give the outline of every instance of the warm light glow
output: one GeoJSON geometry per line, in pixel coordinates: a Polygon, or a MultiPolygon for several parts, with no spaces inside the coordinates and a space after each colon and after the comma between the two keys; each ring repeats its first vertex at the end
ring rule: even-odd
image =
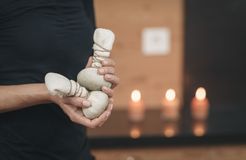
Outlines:
{"type": "Polygon", "coordinates": [[[176,95],[175,90],[173,89],[168,89],[166,92],[165,96],[168,101],[173,101],[175,99],[176,95]]]}
{"type": "Polygon", "coordinates": [[[164,128],[163,132],[164,136],[168,137],[169,138],[173,137],[174,135],[175,137],[176,132],[175,134],[175,129],[172,127],[167,127],[165,128],[164,128]]]}
{"type": "Polygon", "coordinates": [[[133,102],[139,102],[141,99],[141,92],[138,90],[133,90],[131,94],[131,98],[133,102]]]}
{"type": "Polygon", "coordinates": [[[204,136],[205,132],[206,132],[205,127],[204,125],[200,124],[196,125],[195,125],[193,129],[193,134],[198,137],[204,136]]]}
{"type": "Polygon", "coordinates": [[[128,160],[135,160],[135,158],[131,156],[129,156],[125,159],[128,160]]]}
{"type": "Polygon", "coordinates": [[[130,133],[130,137],[134,139],[136,139],[140,137],[141,136],[141,132],[139,128],[137,127],[133,127],[132,129],[131,127],[130,133]]]}
{"type": "Polygon", "coordinates": [[[196,91],[195,95],[196,99],[200,100],[204,100],[206,97],[206,91],[203,87],[199,87],[196,91]]]}

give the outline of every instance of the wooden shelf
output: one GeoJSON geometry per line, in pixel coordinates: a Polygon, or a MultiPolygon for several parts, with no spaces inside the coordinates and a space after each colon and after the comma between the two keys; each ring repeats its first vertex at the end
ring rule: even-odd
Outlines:
{"type": "Polygon", "coordinates": [[[208,119],[202,123],[204,130],[204,134],[194,135],[194,124],[202,122],[193,121],[190,115],[189,107],[183,107],[181,114],[181,119],[176,122],[166,122],[160,119],[160,110],[147,110],[145,118],[143,122],[139,123],[133,123],[128,120],[127,111],[114,111],[112,115],[108,121],[101,128],[93,129],[88,129],[88,134],[91,140],[93,146],[102,147],[122,146],[120,147],[128,146],[142,146],[180,144],[189,144],[212,143],[226,143],[224,142],[233,143],[246,142],[246,130],[244,122],[246,121],[245,111],[238,111],[237,107],[229,106],[223,106],[223,110],[219,107],[211,107],[210,113],[208,119]],[[138,127],[141,133],[139,137],[134,138],[130,136],[130,132],[133,127],[138,127]],[[169,126],[174,127],[175,133],[170,136],[164,134],[164,128],[169,126]]]}

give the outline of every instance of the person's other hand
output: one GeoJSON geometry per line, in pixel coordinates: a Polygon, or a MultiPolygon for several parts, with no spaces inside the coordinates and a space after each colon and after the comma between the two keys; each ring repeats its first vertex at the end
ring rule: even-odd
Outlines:
{"type": "MultiPolygon", "coordinates": [[[[115,68],[115,64],[116,64],[114,60],[110,58],[108,58],[104,60],[100,63],[102,63],[102,67],[98,69],[98,72],[99,74],[104,76],[104,79],[112,84],[111,88],[106,87],[102,87],[102,91],[106,93],[109,97],[113,97],[113,90],[119,83],[119,78],[116,74],[115,68]]],[[[92,63],[92,57],[89,58],[89,59],[86,67],[90,67],[92,63]]]]}
{"type": "Polygon", "coordinates": [[[70,119],[70,120],[74,122],[85,126],[91,128],[95,128],[103,125],[110,115],[113,107],[111,99],[107,108],[99,117],[92,120],[91,120],[87,118],[83,115],[82,110],[84,108],[90,107],[90,102],[83,98],[79,97],[63,97],[63,98],[56,96],[51,96],[51,101],[59,105],[64,112],[70,119]]]}
{"type": "MultiPolygon", "coordinates": [[[[111,88],[105,87],[107,86],[102,87],[102,91],[106,93],[109,97],[109,101],[108,108],[111,108],[109,116],[110,115],[113,108],[113,90],[119,83],[119,78],[116,74],[115,67],[115,61],[109,57],[101,62],[102,63],[102,67],[98,69],[98,74],[103,75],[105,80],[111,83],[112,84],[111,88]]],[[[86,68],[89,67],[91,67],[92,63],[92,57],[90,57],[86,66],[86,68]]],[[[104,124],[102,123],[98,126],[102,126],[104,124]]]]}

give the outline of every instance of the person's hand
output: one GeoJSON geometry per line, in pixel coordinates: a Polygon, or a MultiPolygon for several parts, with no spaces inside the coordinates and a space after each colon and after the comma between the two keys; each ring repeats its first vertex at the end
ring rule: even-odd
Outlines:
{"type": "MultiPolygon", "coordinates": [[[[102,90],[104,92],[109,96],[109,103],[107,108],[99,117],[92,120],[89,119],[84,116],[82,112],[82,108],[90,107],[90,102],[83,98],[77,97],[66,97],[62,98],[55,96],[53,96],[52,101],[59,105],[62,109],[68,116],[73,122],[84,125],[85,126],[91,128],[99,127],[103,125],[109,117],[113,108],[113,97],[112,99],[113,93],[113,89],[117,86],[119,82],[119,78],[115,75],[115,62],[111,59],[107,59],[102,62],[103,66],[103,67],[99,69],[103,69],[103,72],[99,71],[101,73],[98,73],[104,75],[105,80],[106,80],[112,83],[112,87],[111,88],[103,87],[102,90]]],[[[92,57],[90,57],[86,66],[86,67],[90,67],[92,63],[92,57]]]]}
{"type": "MultiPolygon", "coordinates": [[[[109,58],[106,59],[101,62],[102,63],[102,67],[98,69],[98,73],[101,75],[104,75],[104,79],[112,84],[111,88],[106,87],[102,87],[102,91],[105,92],[111,99],[113,96],[113,90],[119,83],[119,78],[116,74],[115,67],[115,61],[113,59],[109,58]]],[[[89,58],[89,59],[86,67],[90,67],[92,63],[92,57],[89,58]]]]}
{"type": "Polygon", "coordinates": [[[111,113],[113,106],[111,100],[108,107],[107,108],[99,117],[92,120],[91,120],[87,118],[83,115],[82,110],[84,108],[90,107],[90,102],[83,98],[79,97],[65,97],[51,96],[51,101],[59,105],[64,112],[70,119],[70,120],[74,122],[85,126],[91,128],[95,128],[99,126],[102,126],[106,120],[107,120],[111,113]]]}
{"type": "MultiPolygon", "coordinates": [[[[102,67],[98,69],[98,74],[103,75],[105,80],[111,83],[112,84],[111,88],[109,88],[105,86],[102,87],[102,91],[106,93],[109,97],[110,101],[111,102],[108,104],[113,106],[113,94],[114,90],[113,90],[119,83],[119,78],[116,74],[115,67],[115,61],[109,57],[101,62],[102,63],[102,67]]],[[[89,58],[89,59],[86,67],[90,67],[92,63],[92,57],[89,58]]]]}

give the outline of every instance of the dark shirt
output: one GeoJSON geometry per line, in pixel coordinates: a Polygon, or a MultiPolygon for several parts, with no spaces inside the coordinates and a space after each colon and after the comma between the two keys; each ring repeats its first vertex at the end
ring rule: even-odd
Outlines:
{"type": "MultiPolygon", "coordinates": [[[[56,72],[75,80],[78,72],[85,67],[88,59],[92,52],[94,25],[92,0],[0,0],[0,85],[9,85],[35,83],[43,83],[46,72],[56,72]]],[[[43,104],[23,109],[5,113],[0,113],[0,159],[7,160],[84,160],[91,159],[89,152],[86,136],[85,128],[83,126],[73,123],[69,119],[60,108],[60,107],[54,104],[43,104]]]]}

